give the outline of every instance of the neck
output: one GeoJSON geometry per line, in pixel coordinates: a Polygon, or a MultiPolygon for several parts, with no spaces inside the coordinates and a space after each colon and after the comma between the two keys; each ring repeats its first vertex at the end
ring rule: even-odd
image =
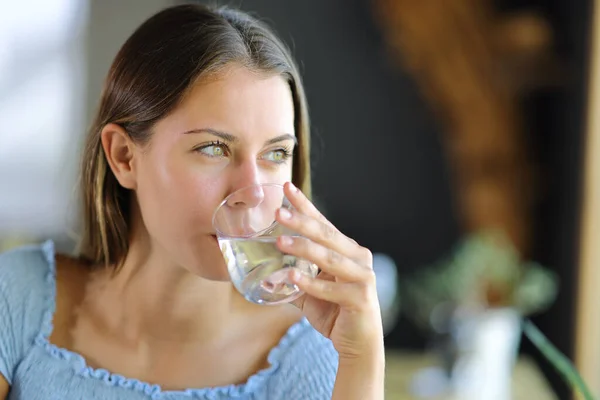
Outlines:
{"type": "Polygon", "coordinates": [[[238,316],[247,314],[252,305],[246,302],[237,292],[230,282],[211,281],[197,276],[176,265],[172,265],[162,252],[146,240],[133,240],[127,256],[118,273],[112,274],[108,270],[101,271],[91,285],[90,297],[100,310],[110,310],[110,313],[102,313],[109,329],[131,340],[193,342],[210,343],[225,336],[232,331],[232,323],[239,320],[238,316]]]}

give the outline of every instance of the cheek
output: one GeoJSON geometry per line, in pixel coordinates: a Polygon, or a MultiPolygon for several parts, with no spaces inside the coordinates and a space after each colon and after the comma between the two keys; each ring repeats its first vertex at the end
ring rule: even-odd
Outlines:
{"type": "Polygon", "coordinates": [[[290,160],[290,162],[283,168],[282,169],[284,176],[284,182],[293,180],[292,179],[293,163],[294,162],[290,160]]]}
{"type": "Polygon", "coordinates": [[[222,189],[218,179],[199,175],[189,175],[181,184],[183,189],[180,194],[180,205],[187,208],[185,214],[189,215],[190,220],[202,222],[204,224],[210,224],[212,221],[212,216],[214,211],[221,201],[223,197],[224,190],[222,189]]]}
{"type": "Polygon", "coordinates": [[[264,182],[271,183],[284,184],[284,183],[292,180],[292,162],[290,161],[289,163],[279,166],[274,169],[270,169],[266,168],[265,171],[266,171],[264,176],[262,176],[264,182]]]}
{"type": "Polygon", "coordinates": [[[187,165],[182,161],[174,161],[155,159],[142,165],[138,188],[138,196],[143,213],[150,212],[165,225],[178,225],[180,230],[185,225],[189,225],[191,229],[207,229],[211,222],[213,212],[223,197],[223,190],[220,186],[218,177],[191,165],[187,165]]]}

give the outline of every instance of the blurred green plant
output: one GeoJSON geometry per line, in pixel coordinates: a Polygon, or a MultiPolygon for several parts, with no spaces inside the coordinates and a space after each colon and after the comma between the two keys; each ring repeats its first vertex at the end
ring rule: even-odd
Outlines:
{"type": "MultiPolygon", "coordinates": [[[[454,250],[451,256],[421,269],[411,277],[402,281],[400,287],[406,315],[424,328],[438,330],[440,325],[447,327],[457,311],[480,312],[494,308],[512,308],[524,317],[540,312],[546,309],[555,301],[558,289],[558,280],[555,274],[537,263],[530,261],[523,261],[520,255],[505,236],[495,231],[487,231],[470,235],[463,240],[454,250]]],[[[546,359],[561,375],[571,388],[580,392],[585,400],[595,400],[588,387],[571,361],[554,346],[530,320],[523,320],[523,332],[546,359]]]]}
{"type": "Polygon", "coordinates": [[[456,247],[450,256],[430,266],[422,268],[412,276],[401,282],[401,292],[406,303],[412,305],[405,310],[421,324],[429,325],[433,314],[440,305],[463,309],[478,309],[510,307],[517,310],[523,317],[542,311],[551,305],[557,296],[558,282],[556,275],[536,262],[522,261],[519,254],[507,238],[498,232],[487,231],[468,236],[456,247]]]}

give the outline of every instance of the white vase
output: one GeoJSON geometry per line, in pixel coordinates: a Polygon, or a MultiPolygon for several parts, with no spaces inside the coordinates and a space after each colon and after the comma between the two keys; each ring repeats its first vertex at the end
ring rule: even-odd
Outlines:
{"type": "Polygon", "coordinates": [[[517,358],[521,335],[521,316],[516,310],[508,308],[486,310],[480,314],[461,321],[457,323],[455,333],[459,352],[459,356],[452,372],[452,387],[457,399],[462,400],[512,400],[511,384],[513,368],[517,358]]]}

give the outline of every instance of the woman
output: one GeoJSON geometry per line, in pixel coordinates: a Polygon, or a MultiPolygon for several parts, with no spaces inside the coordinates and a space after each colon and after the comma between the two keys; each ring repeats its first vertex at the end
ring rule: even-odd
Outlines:
{"type": "Polygon", "coordinates": [[[266,26],[242,12],[194,5],[166,8],[141,25],[121,48],[108,74],[98,112],[83,153],[82,180],[84,233],[78,258],[55,254],[51,242],[19,249],[0,255],[0,399],[330,399],[383,399],[384,354],[381,322],[370,252],[339,232],[311,205],[308,114],[301,81],[289,52],[266,26]],[[317,278],[291,276],[306,294],[293,305],[266,307],[249,303],[232,288],[211,224],[211,216],[218,203],[234,190],[258,182],[285,183],[285,190],[296,210],[290,216],[279,210],[277,220],[302,235],[305,239],[280,238],[280,249],[313,261],[322,271],[317,278]]]}

